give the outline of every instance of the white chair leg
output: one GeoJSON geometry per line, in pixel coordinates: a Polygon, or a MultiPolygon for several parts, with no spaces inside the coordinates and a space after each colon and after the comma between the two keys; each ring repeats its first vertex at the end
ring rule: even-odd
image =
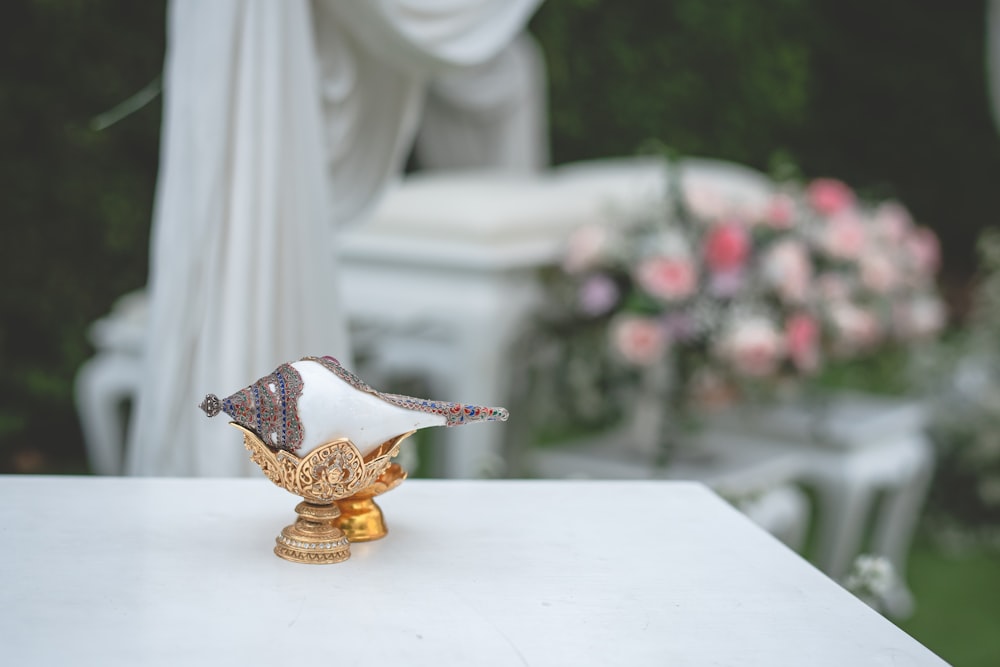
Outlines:
{"type": "Polygon", "coordinates": [[[846,475],[838,480],[827,479],[817,485],[819,496],[820,529],[817,559],[819,567],[830,577],[839,581],[845,577],[860,547],[870,511],[875,498],[876,488],[862,480],[858,480],[846,475]]]}
{"type": "Polygon", "coordinates": [[[889,615],[898,618],[906,617],[913,613],[913,597],[906,583],[907,558],[920,513],[930,484],[933,470],[933,454],[929,443],[922,441],[920,457],[904,483],[891,490],[876,520],[873,536],[873,552],[885,557],[892,565],[896,576],[894,589],[885,597],[885,612],[889,615]]]}
{"type": "Polygon", "coordinates": [[[75,398],[89,462],[93,472],[100,475],[119,475],[123,473],[126,426],[122,420],[120,410],[121,405],[136,395],[140,379],[140,371],[138,362],[123,356],[99,354],[81,365],[75,380],[75,398]]]}

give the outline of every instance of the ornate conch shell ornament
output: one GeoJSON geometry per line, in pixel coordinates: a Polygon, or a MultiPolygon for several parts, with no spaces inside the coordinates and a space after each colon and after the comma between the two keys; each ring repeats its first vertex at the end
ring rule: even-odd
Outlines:
{"type": "Polygon", "coordinates": [[[377,539],[387,534],[381,512],[372,498],[401,484],[407,473],[390,459],[399,452],[399,444],[418,429],[433,426],[454,426],[477,421],[505,421],[509,416],[505,409],[429,400],[376,391],[332,357],[307,357],[297,362],[282,364],[271,374],[224,399],[209,393],[200,406],[210,418],[224,411],[243,434],[245,447],[251,452],[251,459],[273,483],[304,499],[296,506],[297,522],[284,528],[276,540],[275,553],[286,560],[308,563],[334,563],[350,558],[349,542],[377,539]]]}

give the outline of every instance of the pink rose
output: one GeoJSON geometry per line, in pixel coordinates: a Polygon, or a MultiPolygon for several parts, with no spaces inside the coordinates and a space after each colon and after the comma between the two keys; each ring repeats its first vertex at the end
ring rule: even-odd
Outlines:
{"type": "Polygon", "coordinates": [[[934,232],[926,227],[915,227],[904,242],[917,270],[921,276],[934,276],[940,267],[940,246],[938,238],[934,232]]]}
{"type": "Polygon", "coordinates": [[[635,270],[635,278],[640,287],[649,294],[664,301],[670,302],[682,300],[692,295],[697,287],[697,274],[693,264],[688,258],[680,258],[657,256],[642,261],[635,270]]]}
{"type": "Polygon", "coordinates": [[[878,294],[886,294],[900,285],[900,275],[896,265],[884,251],[879,253],[868,253],[861,257],[860,264],[861,283],[867,288],[878,294]]]}
{"type": "Polygon", "coordinates": [[[834,258],[844,260],[852,260],[857,258],[865,248],[867,240],[865,227],[861,220],[854,211],[845,211],[830,218],[822,231],[822,245],[827,254],[834,258]]]}
{"type": "Polygon", "coordinates": [[[755,317],[738,322],[727,331],[718,342],[718,351],[737,373],[750,377],[760,378],[773,375],[777,370],[784,353],[784,341],[774,325],[767,318],[755,317]]]}
{"type": "Polygon", "coordinates": [[[875,212],[873,221],[876,233],[880,238],[892,244],[900,243],[906,237],[913,225],[912,218],[908,210],[901,203],[889,201],[880,205],[875,212]]]}
{"type": "Polygon", "coordinates": [[[656,320],[646,317],[626,315],[616,319],[612,326],[612,344],[617,351],[624,359],[633,364],[647,366],[661,361],[669,343],[665,331],[656,320]]]}
{"type": "Polygon", "coordinates": [[[794,198],[784,193],[779,193],[772,197],[772,198],[764,210],[762,218],[763,223],[771,228],[783,230],[791,228],[794,220],[795,206],[794,198]]]}
{"type": "Polygon", "coordinates": [[[829,315],[837,337],[833,348],[840,354],[846,356],[873,347],[880,339],[882,332],[877,318],[874,313],[869,310],[845,301],[831,305],[829,315]]]}
{"type": "Polygon", "coordinates": [[[785,323],[785,342],[788,350],[788,354],[796,368],[803,372],[813,372],[818,369],[820,361],[820,327],[814,318],[804,313],[798,313],[791,316],[785,323]]]}
{"type": "Polygon", "coordinates": [[[573,274],[582,272],[598,264],[605,253],[610,242],[610,234],[606,228],[595,225],[586,225],[578,228],[571,234],[563,261],[563,267],[566,272],[573,274]]]}
{"type": "Polygon", "coordinates": [[[595,274],[588,277],[581,286],[578,296],[578,300],[581,311],[590,316],[598,316],[606,314],[618,303],[620,296],[620,291],[617,284],[605,274],[595,274]]]}
{"type": "Polygon", "coordinates": [[[849,186],[838,180],[826,178],[820,178],[813,181],[808,185],[806,195],[810,204],[815,210],[824,215],[831,215],[845,210],[853,206],[855,202],[855,195],[849,186]]]}
{"type": "Polygon", "coordinates": [[[773,286],[784,301],[798,303],[804,301],[808,295],[813,269],[809,254],[804,244],[794,239],[782,239],[769,247],[763,259],[762,269],[765,279],[773,286]]]}
{"type": "Polygon", "coordinates": [[[727,273],[741,270],[747,260],[750,250],[750,239],[745,227],[733,222],[727,222],[715,226],[707,235],[704,251],[707,264],[712,271],[718,273],[727,273]]]}

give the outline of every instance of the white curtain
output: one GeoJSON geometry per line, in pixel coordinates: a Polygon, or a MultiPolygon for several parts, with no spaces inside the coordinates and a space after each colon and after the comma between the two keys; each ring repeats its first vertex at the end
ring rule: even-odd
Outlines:
{"type": "Polygon", "coordinates": [[[228,476],[254,472],[237,434],[219,420],[208,420],[196,407],[205,393],[231,393],[274,369],[278,364],[308,354],[335,354],[349,364],[346,328],[338,309],[334,248],[336,226],[357,219],[398,171],[415,133],[428,80],[490,61],[521,29],[540,0],[283,0],[174,0],[169,4],[160,169],[150,251],[150,322],[145,348],[145,373],[129,435],[127,470],[130,474],[228,476]]]}

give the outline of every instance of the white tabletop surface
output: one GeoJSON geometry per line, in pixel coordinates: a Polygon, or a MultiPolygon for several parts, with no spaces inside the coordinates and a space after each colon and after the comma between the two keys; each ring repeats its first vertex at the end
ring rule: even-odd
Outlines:
{"type": "Polygon", "coordinates": [[[687,482],[501,481],[408,481],[381,499],[391,529],[380,542],[353,545],[349,562],[323,566],[291,564],[272,555],[273,537],[293,516],[294,497],[264,480],[191,480],[64,477],[0,477],[0,656],[10,665],[674,665],[942,665],[939,658],[820,573],[699,484],[687,482]]]}

